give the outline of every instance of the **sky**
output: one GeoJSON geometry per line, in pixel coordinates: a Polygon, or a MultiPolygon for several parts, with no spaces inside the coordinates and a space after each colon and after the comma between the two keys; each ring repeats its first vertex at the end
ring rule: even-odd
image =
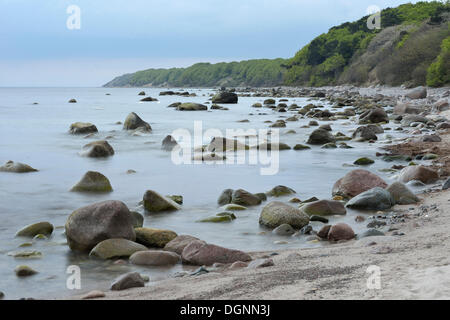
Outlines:
{"type": "Polygon", "coordinates": [[[150,68],[185,67],[197,62],[237,61],[258,58],[288,58],[315,37],[327,31],[330,27],[365,16],[368,8],[375,5],[380,8],[393,7],[406,2],[405,0],[220,0],[68,0],[0,0],[0,87],[15,87],[27,86],[36,87],[69,86],[82,87],[101,86],[116,76],[150,68]],[[69,10],[74,6],[79,9],[79,13],[69,10]]]}

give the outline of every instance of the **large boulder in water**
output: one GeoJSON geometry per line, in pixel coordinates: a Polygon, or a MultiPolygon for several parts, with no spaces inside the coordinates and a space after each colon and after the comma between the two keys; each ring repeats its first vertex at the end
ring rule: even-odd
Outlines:
{"type": "Polygon", "coordinates": [[[366,123],[377,123],[384,122],[388,123],[389,119],[387,114],[384,109],[380,108],[373,108],[375,109],[368,110],[362,113],[359,118],[359,123],[363,124],[366,123]]]}
{"type": "Polygon", "coordinates": [[[129,240],[125,239],[107,239],[97,244],[91,251],[89,255],[95,257],[102,259],[109,259],[125,257],[129,257],[134,253],[140,251],[144,251],[149,250],[145,246],[129,240]]]}
{"type": "Polygon", "coordinates": [[[157,212],[177,210],[181,208],[176,202],[169,198],[161,195],[155,191],[151,190],[147,190],[143,197],[143,201],[144,207],[147,211],[152,212],[157,212]]]}
{"type": "Polygon", "coordinates": [[[405,95],[407,97],[411,99],[423,99],[427,97],[427,89],[424,87],[419,87],[412,89],[410,92],[405,95]]]}
{"type": "Polygon", "coordinates": [[[200,111],[209,109],[207,107],[207,106],[201,104],[195,103],[182,103],[176,107],[176,110],[181,111],[200,111]]]}
{"type": "Polygon", "coordinates": [[[324,129],[316,129],[311,133],[307,142],[308,144],[317,145],[321,145],[332,142],[335,142],[335,138],[330,134],[330,132],[324,129]]]}
{"type": "Polygon", "coordinates": [[[108,200],[83,207],[76,210],[70,215],[66,223],[65,228],[66,235],[69,246],[72,250],[79,251],[89,251],[100,242],[104,240],[116,238],[121,238],[135,241],[135,232],[133,226],[133,221],[131,213],[125,204],[122,201],[108,200]]]}
{"type": "Polygon", "coordinates": [[[342,202],[334,200],[320,200],[312,202],[303,205],[300,209],[310,216],[315,215],[319,216],[330,215],[346,215],[346,210],[344,205],[342,202]]]}
{"type": "Polygon", "coordinates": [[[108,157],[114,155],[114,150],[110,144],[105,140],[98,140],[100,141],[95,141],[85,145],[83,148],[81,155],[89,157],[97,158],[98,157],[108,157]]]}
{"type": "Polygon", "coordinates": [[[152,129],[150,125],[139,117],[135,112],[131,112],[127,117],[124,122],[123,129],[126,130],[134,130],[138,129],[144,131],[151,131],[152,129]]]}
{"type": "Polygon", "coordinates": [[[94,133],[98,132],[98,130],[96,126],[94,124],[90,123],[78,122],[74,122],[76,123],[71,124],[69,131],[72,134],[81,134],[94,133]]]}
{"type": "Polygon", "coordinates": [[[434,182],[439,179],[439,174],[435,170],[419,165],[417,166],[410,166],[406,167],[400,172],[399,177],[399,181],[406,183],[413,180],[417,180],[422,182],[426,184],[434,182]]]}
{"type": "Polygon", "coordinates": [[[345,198],[351,198],[359,194],[375,187],[387,188],[386,182],[382,179],[369,171],[362,169],[356,169],[348,173],[342,178],[337,181],[333,186],[332,191],[332,196],[341,196],[345,198]]]}
{"type": "Polygon", "coordinates": [[[70,191],[79,192],[109,192],[113,191],[110,183],[107,177],[99,172],[92,171],[88,171],[76,185],[72,187],[70,191]]]}
{"type": "Polygon", "coordinates": [[[378,125],[372,124],[370,124],[370,125],[358,127],[354,133],[353,132],[352,138],[358,141],[377,140],[377,138],[376,134],[382,133],[384,132],[383,128],[378,125]]]}
{"type": "Polygon", "coordinates": [[[236,93],[225,91],[221,91],[214,95],[211,102],[215,103],[232,104],[236,104],[238,101],[238,97],[236,93]]]}
{"type": "Polygon", "coordinates": [[[0,166],[0,172],[9,172],[18,173],[35,172],[39,170],[33,168],[29,165],[18,162],[16,162],[9,160],[2,166],[0,166]]]}
{"type": "Polygon", "coordinates": [[[274,201],[269,203],[262,209],[259,220],[260,224],[269,228],[275,228],[283,224],[287,224],[291,225],[294,229],[300,229],[309,223],[309,219],[308,215],[303,212],[299,209],[278,201],[274,201]]]}
{"type": "Polygon", "coordinates": [[[205,242],[200,240],[197,240],[192,242],[183,249],[182,256],[183,262],[195,265],[204,265],[208,266],[217,263],[229,264],[237,261],[241,261],[246,262],[251,261],[250,255],[242,251],[230,249],[211,244],[205,242]]]}
{"type": "Polygon", "coordinates": [[[231,203],[246,206],[252,206],[261,204],[261,199],[255,195],[247,191],[242,189],[238,189],[238,190],[233,191],[231,201],[231,203]]]}
{"type": "Polygon", "coordinates": [[[406,205],[407,204],[413,204],[419,202],[418,198],[407,186],[400,182],[394,182],[385,189],[392,195],[392,196],[396,204],[406,205]]]}
{"type": "Polygon", "coordinates": [[[391,194],[385,188],[376,187],[361,193],[351,199],[347,202],[346,206],[353,209],[368,210],[385,210],[390,208],[395,205],[395,201],[391,194]]]}

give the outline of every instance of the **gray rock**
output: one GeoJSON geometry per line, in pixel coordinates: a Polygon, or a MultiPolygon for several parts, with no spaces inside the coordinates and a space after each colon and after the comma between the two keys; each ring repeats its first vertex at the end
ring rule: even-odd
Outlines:
{"type": "Polygon", "coordinates": [[[274,234],[282,236],[289,236],[294,234],[295,232],[295,230],[288,224],[283,224],[279,226],[272,231],[274,234]]]}
{"type": "Polygon", "coordinates": [[[424,87],[419,87],[412,89],[410,92],[405,95],[405,97],[407,97],[411,99],[423,99],[427,97],[427,89],[424,87]]]}
{"type": "Polygon", "coordinates": [[[369,124],[369,125],[358,127],[354,133],[353,132],[352,138],[358,141],[378,140],[377,139],[377,134],[385,132],[381,126],[373,124],[369,124]]]}
{"type": "Polygon", "coordinates": [[[261,199],[253,194],[247,191],[242,189],[238,189],[238,190],[233,191],[232,196],[231,203],[240,205],[245,206],[252,206],[261,204],[261,199]]]}
{"type": "Polygon", "coordinates": [[[225,189],[221,194],[218,199],[217,203],[221,206],[231,203],[231,202],[233,191],[232,189],[225,189]]]}
{"type": "Polygon", "coordinates": [[[162,149],[166,151],[172,151],[175,147],[179,146],[178,142],[170,135],[169,135],[165,137],[162,142],[162,149]]]}
{"type": "Polygon", "coordinates": [[[89,255],[95,257],[102,259],[109,259],[116,258],[127,257],[131,256],[135,252],[148,250],[147,247],[132,241],[125,239],[107,239],[97,244],[91,251],[89,255]]]}
{"type": "Polygon", "coordinates": [[[372,210],[385,210],[390,208],[396,204],[392,196],[388,191],[384,189],[379,187],[374,188],[366,191],[356,196],[348,201],[346,205],[347,207],[355,209],[372,210]]]}
{"type": "Polygon", "coordinates": [[[72,134],[81,134],[94,133],[98,132],[98,130],[96,126],[94,124],[90,123],[78,122],[74,122],[76,123],[71,124],[69,131],[72,134]]]}
{"type": "Polygon", "coordinates": [[[25,237],[33,237],[39,234],[47,235],[51,235],[54,229],[53,225],[51,223],[47,222],[38,222],[40,223],[35,223],[27,226],[23,228],[16,233],[16,236],[25,237]]]}
{"type": "Polygon", "coordinates": [[[315,129],[311,134],[307,142],[308,144],[317,145],[323,145],[323,144],[335,142],[335,138],[331,135],[329,131],[322,129],[315,129]]]}
{"type": "Polygon", "coordinates": [[[281,185],[277,185],[279,186],[276,186],[269,191],[268,190],[267,195],[275,197],[278,197],[288,195],[297,193],[296,192],[296,191],[288,187],[281,185]]]}
{"type": "Polygon", "coordinates": [[[81,251],[89,251],[101,241],[114,238],[121,238],[135,241],[135,234],[133,226],[133,220],[130,211],[122,201],[108,200],[83,207],[74,211],[69,217],[65,226],[66,235],[69,246],[72,250],[81,251]]]}
{"type": "Polygon", "coordinates": [[[360,239],[368,237],[377,236],[384,236],[386,235],[382,232],[378,230],[374,229],[370,229],[368,230],[367,230],[362,233],[357,235],[357,239],[360,239]]]}
{"type": "Polygon", "coordinates": [[[418,198],[407,186],[400,182],[394,182],[385,189],[392,195],[392,196],[396,204],[406,205],[407,204],[411,204],[419,202],[418,198]]]}
{"type": "Polygon", "coordinates": [[[96,158],[99,157],[108,157],[114,155],[114,150],[110,144],[105,140],[98,140],[100,141],[95,141],[85,145],[81,154],[84,156],[96,158]]]}
{"type": "Polygon", "coordinates": [[[223,103],[227,104],[230,103],[234,104],[238,102],[238,97],[236,93],[225,91],[220,91],[220,92],[213,96],[212,101],[214,103],[223,103]]]}
{"type": "Polygon", "coordinates": [[[148,251],[140,251],[135,253],[131,255],[130,260],[131,263],[136,265],[157,266],[163,266],[172,265],[176,264],[181,261],[181,256],[174,252],[168,251],[146,250],[148,251]]]}
{"type": "Polygon", "coordinates": [[[0,166],[0,172],[9,172],[18,173],[35,172],[39,170],[33,168],[29,165],[18,162],[16,162],[9,160],[2,166],[0,166]]]}
{"type": "Polygon", "coordinates": [[[179,204],[167,197],[161,195],[155,191],[151,190],[147,190],[143,197],[143,201],[144,207],[148,212],[156,212],[169,211],[178,210],[181,208],[179,204]]]}
{"type": "Polygon", "coordinates": [[[446,190],[450,188],[450,178],[448,178],[445,182],[442,187],[442,190],[446,190]]]}
{"type": "Polygon", "coordinates": [[[70,191],[77,192],[109,192],[113,191],[110,182],[107,177],[99,172],[91,171],[87,171],[84,175],[80,181],[74,186],[72,188],[70,191]]]}

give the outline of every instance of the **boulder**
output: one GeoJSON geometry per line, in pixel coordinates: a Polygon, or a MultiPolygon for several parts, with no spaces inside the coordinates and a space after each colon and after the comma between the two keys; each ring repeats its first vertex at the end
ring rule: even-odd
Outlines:
{"type": "Polygon", "coordinates": [[[222,206],[227,204],[231,203],[233,191],[232,189],[225,189],[221,194],[218,199],[217,201],[218,205],[222,206]]]}
{"type": "Polygon", "coordinates": [[[184,248],[192,242],[200,239],[197,238],[189,235],[178,235],[178,236],[166,244],[164,248],[165,251],[171,251],[181,255],[184,248]]]}
{"type": "Polygon", "coordinates": [[[382,179],[376,175],[366,170],[362,169],[358,169],[348,172],[344,177],[340,179],[333,185],[332,192],[332,196],[341,196],[348,199],[353,197],[363,192],[376,187],[386,188],[387,186],[386,182],[382,179]]]}
{"type": "Polygon", "coordinates": [[[108,259],[125,257],[129,257],[134,253],[138,251],[143,251],[148,250],[147,247],[132,241],[125,239],[108,239],[100,242],[91,250],[89,255],[95,257],[102,259],[108,259]]]}
{"type": "Polygon", "coordinates": [[[405,95],[405,97],[412,99],[423,99],[427,97],[427,89],[424,87],[419,87],[412,89],[410,92],[405,95]]]}
{"type": "Polygon", "coordinates": [[[126,130],[134,130],[138,129],[144,131],[151,131],[152,129],[150,125],[139,117],[135,112],[131,112],[127,117],[124,122],[123,129],[126,130]]]}
{"type": "Polygon", "coordinates": [[[353,164],[358,165],[369,165],[374,163],[374,160],[371,159],[366,157],[361,157],[363,158],[360,158],[356,160],[355,160],[353,164]]]}
{"type": "Polygon", "coordinates": [[[114,238],[121,238],[135,241],[135,235],[132,216],[126,205],[122,201],[108,200],[83,207],[76,210],[69,216],[65,226],[65,232],[69,246],[72,250],[81,251],[89,251],[101,241],[114,238]]]}
{"type": "Polygon", "coordinates": [[[420,107],[416,106],[406,103],[397,103],[395,107],[394,105],[393,113],[398,115],[409,114],[420,114],[422,110],[421,109],[420,107]]]}
{"type": "Polygon", "coordinates": [[[200,111],[209,109],[207,107],[207,106],[201,104],[195,103],[183,103],[179,105],[178,105],[176,109],[176,110],[181,111],[200,111]]]}
{"type": "Polygon", "coordinates": [[[358,141],[378,140],[376,134],[382,133],[385,131],[379,125],[371,124],[368,125],[359,127],[358,127],[354,133],[353,132],[352,138],[358,141]]]}
{"type": "Polygon", "coordinates": [[[177,210],[181,208],[176,202],[169,198],[161,195],[155,191],[151,190],[147,190],[143,197],[143,201],[144,207],[147,211],[152,212],[157,212],[177,210]]]}
{"type": "Polygon", "coordinates": [[[73,98],[69,100],[68,103],[77,103],[77,100],[73,98]]]}
{"type": "Polygon", "coordinates": [[[388,123],[389,119],[387,114],[384,109],[380,108],[373,108],[375,109],[368,110],[362,113],[359,118],[359,123],[363,124],[366,123],[379,123],[384,122],[388,123]]]}
{"type": "Polygon", "coordinates": [[[87,171],[84,175],[80,181],[74,186],[72,188],[70,191],[79,192],[109,192],[113,191],[113,190],[109,181],[108,178],[99,172],[91,171],[87,171]]]}
{"type": "Polygon", "coordinates": [[[142,91],[137,94],[140,95],[145,96],[146,92],[145,94],[145,91],[142,91]]]}
{"type": "Polygon", "coordinates": [[[99,157],[108,157],[114,155],[114,150],[110,144],[105,140],[99,140],[85,145],[81,154],[84,156],[96,158],[99,157]]]}
{"type": "Polygon", "coordinates": [[[168,251],[146,250],[148,251],[140,251],[133,254],[129,259],[131,263],[136,265],[153,266],[162,266],[175,265],[181,261],[180,255],[174,252],[168,251]]]}
{"type": "Polygon", "coordinates": [[[184,248],[182,254],[182,258],[184,262],[195,265],[205,265],[207,266],[212,265],[215,263],[222,263],[226,264],[233,263],[239,261],[247,262],[252,260],[250,256],[246,253],[242,251],[230,249],[207,243],[203,241],[198,240],[192,242],[184,248]]]}
{"type": "Polygon", "coordinates": [[[262,209],[259,220],[260,224],[269,228],[275,228],[283,224],[287,224],[291,225],[294,229],[300,229],[309,223],[309,217],[303,212],[299,209],[278,201],[274,201],[269,203],[262,209]]]}
{"type": "Polygon", "coordinates": [[[261,204],[261,199],[253,194],[247,191],[242,189],[237,189],[239,190],[234,190],[232,194],[231,203],[240,205],[245,206],[252,206],[261,204]]]}
{"type": "Polygon", "coordinates": [[[331,225],[326,225],[324,226],[318,231],[317,236],[323,239],[327,239],[328,238],[328,234],[331,227],[331,225]]]}
{"type": "Polygon", "coordinates": [[[399,181],[406,183],[413,180],[418,180],[425,184],[432,183],[439,179],[439,174],[435,170],[425,167],[421,165],[417,165],[413,166],[408,166],[403,169],[402,170],[399,175],[399,181]]]}
{"type": "Polygon", "coordinates": [[[380,187],[375,187],[359,194],[351,199],[347,202],[346,206],[350,208],[364,210],[385,210],[390,208],[395,205],[395,201],[391,194],[385,189],[380,187]]]}
{"type": "Polygon", "coordinates": [[[394,182],[385,189],[390,193],[394,200],[396,204],[404,205],[409,204],[413,204],[419,202],[418,198],[407,186],[400,182],[394,182]]]}
{"type": "Polygon", "coordinates": [[[168,243],[177,237],[177,235],[174,231],[150,228],[135,228],[136,238],[136,242],[144,245],[148,247],[153,247],[162,248],[168,243]]]}
{"type": "Polygon", "coordinates": [[[31,224],[23,228],[16,233],[16,236],[25,237],[33,237],[39,234],[48,235],[46,236],[51,235],[54,229],[53,225],[51,223],[47,222],[40,222],[32,224],[31,224]]]}
{"type": "Polygon", "coordinates": [[[337,215],[346,215],[346,210],[344,205],[342,202],[333,200],[320,200],[318,201],[311,202],[304,205],[300,208],[303,212],[310,216],[316,216],[337,215]]]}
{"type": "Polygon", "coordinates": [[[355,238],[355,234],[352,228],[348,225],[344,223],[339,223],[330,227],[328,234],[328,240],[331,241],[350,240],[355,238]]]}
{"type": "Polygon", "coordinates": [[[33,168],[29,165],[18,162],[16,162],[9,160],[2,166],[0,166],[0,172],[9,172],[18,173],[35,172],[39,170],[33,168]]]}
{"type": "Polygon", "coordinates": [[[234,104],[238,102],[238,97],[236,93],[225,91],[221,91],[212,97],[212,102],[215,103],[234,104]]]}
{"type": "Polygon", "coordinates": [[[121,276],[114,281],[110,289],[114,291],[119,291],[137,287],[145,287],[145,282],[144,280],[138,272],[131,272],[121,276]]]}
{"type": "Polygon", "coordinates": [[[307,142],[308,144],[317,145],[321,145],[332,142],[335,142],[335,138],[331,135],[329,131],[322,129],[316,129],[311,133],[307,142]]]}
{"type": "Polygon", "coordinates": [[[175,147],[179,146],[178,142],[170,135],[168,135],[163,139],[162,144],[162,149],[166,151],[172,151],[175,147]]]}
{"type": "Polygon", "coordinates": [[[96,126],[94,124],[90,123],[78,122],[74,122],[76,123],[71,124],[69,131],[72,134],[83,134],[94,133],[98,132],[98,130],[96,126]]]}
{"type": "Polygon", "coordinates": [[[297,193],[296,192],[296,191],[288,187],[281,185],[277,185],[279,186],[276,186],[269,191],[267,193],[268,196],[278,197],[288,195],[297,193]]]}

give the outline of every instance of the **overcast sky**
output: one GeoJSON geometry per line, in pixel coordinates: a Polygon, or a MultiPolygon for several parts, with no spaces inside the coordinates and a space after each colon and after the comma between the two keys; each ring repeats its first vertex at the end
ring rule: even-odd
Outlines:
{"type": "Polygon", "coordinates": [[[296,51],[316,36],[327,31],[330,27],[348,21],[353,21],[365,15],[368,7],[374,5],[382,8],[393,7],[405,2],[401,0],[251,0],[78,0],[0,0],[0,86],[100,86],[118,75],[155,67],[187,66],[197,62],[212,62],[242,60],[260,58],[292,57],[296,51]],[[66,24],[70,15],[66,9],[73,4],[80,8],[80,29],[69,29],[66,24]]]}

